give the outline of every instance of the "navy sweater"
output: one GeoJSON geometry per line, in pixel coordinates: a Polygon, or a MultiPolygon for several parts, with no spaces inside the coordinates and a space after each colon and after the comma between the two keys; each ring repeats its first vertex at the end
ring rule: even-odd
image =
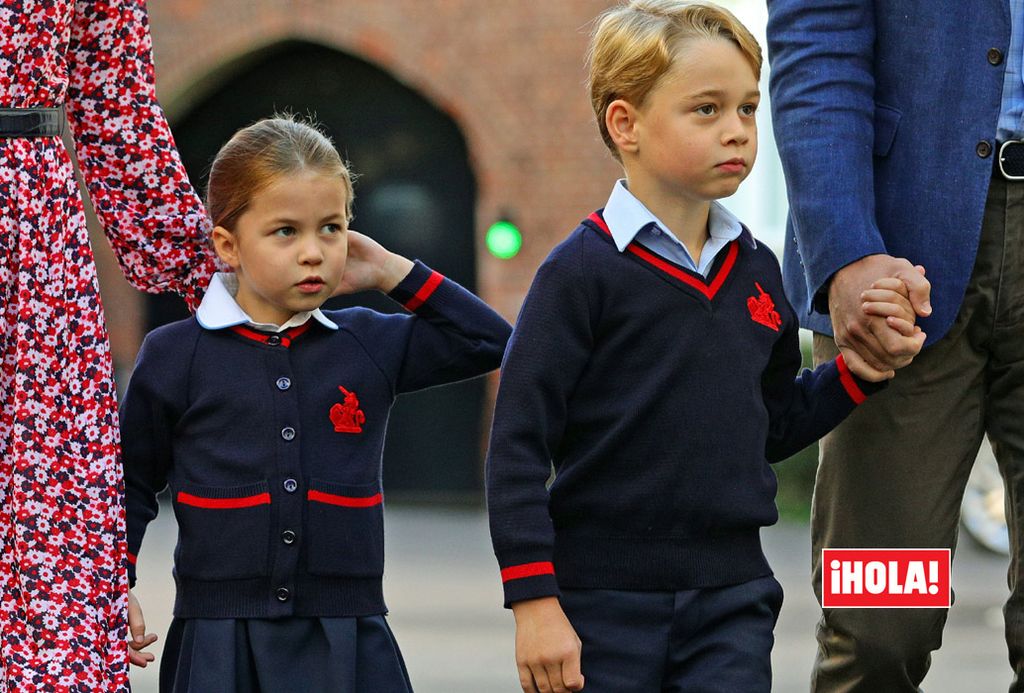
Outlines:
{"type": "Polygon", "coordinates": [[[783,293],[779,264],[770,250],[754,241],[747,230],[718,255],[707,280],[656,255],[634,242],[620,254],[598,212],[555,248],[538,271],[523,306],[503,363],[487,463],[487,492],[493,545],[502,573],[506,603],[558,594],[559,587],[637,590],[677,590],[736,584],[771,573],[760,546],[759,529],[777,521],[775,476],[768,463],[788,457],[827,433],[870,393],[883,386],[854,378],[841,359],[802,373],[797,320],[783,293]]]}
{"type": "Polygon", "coordinates": [[[241,327],[206,331],[193,317],[152,331],[143,345],[121,409],[130,581],[135,584],[135,562],[146,527],[158,512],[157,493],[169,484],[180,534],[175,552],[176,617],[211,618],[306,616],[353,616],[382,613],[383,536],[381,458],[389,412],[397,394],[480,375],[498,367],[511,329],[508,323],[472,294],[419,263],[390,295],[415,313],[387,315],[360,308],[325,312],[340,328],[334,331],[313,320],[276,336],[241,327]]]}

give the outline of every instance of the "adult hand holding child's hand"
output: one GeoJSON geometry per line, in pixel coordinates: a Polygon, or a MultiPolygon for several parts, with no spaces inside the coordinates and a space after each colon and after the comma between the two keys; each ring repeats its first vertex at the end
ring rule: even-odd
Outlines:
{"type": "Polygon", "coordinates": [[[911,265],[908,260],[880,254],[866,256],[836,271],[829,286],[829,307],[836,343],[852,372],[866,380],[879,381],[893,377],[895,369],[908,365],[921,349],[924,334],[916,331],[910,335],[887,323],[885,316],[874,315],[862,309],[863,295],[877,279],[885,277],[899,279],[907,288],[907,297],[916,315],[923,317],[930,314],[930,284],[924,276],[924,267],[911,265]]]}

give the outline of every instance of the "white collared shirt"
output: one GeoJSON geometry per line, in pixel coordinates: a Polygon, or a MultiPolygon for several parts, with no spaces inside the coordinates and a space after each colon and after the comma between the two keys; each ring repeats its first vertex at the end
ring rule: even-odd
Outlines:
{"type": "Polygon", "coordinates": [[[709,237],[700,254],[699,262],[695,262],[684,244],[639,200],[627,188],[625,179],[620,179],[616,183],[603,210],[603,218],[619,251],[624,251],[631,241],[636,241],[648,249],[671,261],[706,277],[718,253],[743,234],[743,226],[737,218],[717,201],[711,201],[708,220],[709,237]]]}
{"type": "Polygon", "coordinates": [[[282,325],[255,322],[238,304],[235,298],[238,290],[238,278],[234,273],[218,272],[213,276],[196,314],[199,323],[204,329],[215,330],[243,324],[262,331],[279,332],[304,324],[312,317],[329,329],[338,330],[338,325],[332,321],[319,309],[297,313],[282,325]]]}

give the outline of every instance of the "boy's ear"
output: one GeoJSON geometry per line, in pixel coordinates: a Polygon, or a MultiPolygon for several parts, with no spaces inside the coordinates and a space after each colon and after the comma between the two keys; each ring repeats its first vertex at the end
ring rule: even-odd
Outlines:
{"type": "Polygon", "coordinates": [[[632,104],[623,99],[616,99],[610,103],[605,112],[605,125],[612,140],[618,149],[623,152],[636,153],[638,146],[637,130],[638,118],[638,111],[632,104]]]}
{"type": "Polygon", "coordinates": [[[233,269],[237,270],[240,264],[239,259],[237,238],[232,232],[221,226],[216,226],[212,232],[212,239],[215,250],[218,256],[222,261],[233,269]]]}

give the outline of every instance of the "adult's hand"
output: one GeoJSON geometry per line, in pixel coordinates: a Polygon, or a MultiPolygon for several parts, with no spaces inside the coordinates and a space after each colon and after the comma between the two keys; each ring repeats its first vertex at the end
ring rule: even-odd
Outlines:
{"type": "Polygon", "coordinates": [[[906,336],[889,326],[883,318],[865,314],[861,308],[862,302],[861,295],[875,281],[884,277],[896,277],[906,284],[911,304],[917,316],[924,317],[931,313],[930,298],[930,283],[924,278],[924,268],[912,265],[908,260],[881,254],[865,256],[835,272],[829,286],[829,308],[837,346],[851,369],[865,379],[877,381],[892,377],[894,369],[907,365],[920,350],[920,339],[916,336],[906,336]]]}

